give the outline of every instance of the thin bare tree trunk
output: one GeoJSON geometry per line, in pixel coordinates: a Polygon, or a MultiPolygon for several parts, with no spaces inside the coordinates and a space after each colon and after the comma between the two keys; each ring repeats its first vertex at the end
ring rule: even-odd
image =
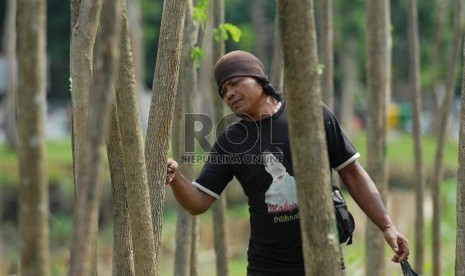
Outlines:
{"type": "Polygon", "coordinates": [[[197,276],[199,275],[198,262],[199,242],[199,227],[198,218],[194,216],[192,223],[192,228],[193,230],[191,243],[192,241],[191,250],[191,267],[190,272],[191,272],[190,276],[197,276]]]}
{"type": "MultiPolygon", "coordinates": [[[[387,193],[387,165],[385,152],[386,146],[387,126],[386,121],[387,113],[386,109],[388,97],[390,93],[390,35],[389,0],[382,1],[367,1],[367,78],[368,86],[367,109],[367,171],[371,176],[376,184],[384,201],[387,193]]],[[[385,268],[384,239],[383,234],[373,222],[367,220],[366,233],[366,275],[385,275],[385,268]]]]}
{"type": "Polygon", "coordinates": [[[111,181],[113,205],[113,234],[114,238],[113,245],[113,267],[112,276],[135,276],[134,261],[130,223],[126,186],[126,172],[124,168],[123,148],[116,107],[116,102],[114,102],[112,111],[109,136],[109,140],[107,146],[107,154],[109,162],[111,181]]]}
{"type": "Polygon", "coordinates": [[[45,66],[46,54],[46,0],[31,1],[19,0],[18,5],[18,72],[17,115],[20,181],[19,192],[19,209],[20,263],[20,275],[50,275],[49,236],[48,184],[47,167],[45,155],[45,135],[44,131],[46,98],[45,66]]]}
{"type": "MultiPolygon", "coordinates": [[[[255,0],[250,2],[250,15],[252,26],[255,32],[256,36],[256,42],[254,51],[259,59],[263,61],[267,65],[266,61],[270,58],[266,55],[267,51],[269,42],[271,35],[270,23],[266,14],[267,7],[269,0],[255,0]]],[[[211,1],[211,3],[213,6],[216,1],[211,1]]],[[[214,12],[213,16],[214,18],[216,14],[214,12]]],[[[224,18],[222,22],[224,24],[224,18]]]]}
{"type": "Polygon", "coordinates": [[[134,258],[135,275],[155,275],[156,271],[155,254],[155,243],[152,225],[152,221],[149,191],[144,151],[144,144],[140,121],[139,108],[137,98],[135,70],[133,61],[129,31],[126,4],[123,3],[121,15],[122,15],[121,57],[119,65],[119,72],[116,84],[116,102],[118,118],[123,149],[124,163],[124,167],[127,175],[126,180],[127,201],[129,210],[130,223],[134,258]]]}
{"type": "Polygon", "coordinates": [[[322,98],[323,102],[331,109],[335,108],[334,107],[334,65],[333,26],[333,0],[325,0],[320,2],[320,33],[321,39],[320,43],[321,47],[320,51],[321,55],[321,61],[324,66],[323,73],[321,78],[322,98]]]}
{"type": "Polygon", "coordinates": [[[283,62],[282,45],[280,35],[280,28],[278,12],[278,5],[276,5],[275,14],[276,12],[274,25],[275,27],[273,42],[273,53],[270,77],[270,80],[274,87],[280,91],[284,91],[283,90],[284,67],[283,62]]]}
{"type": "MultiPolygon", "coordinates": [[[[80,134],[84,143],[82,149],[82,167],[78,171],[83,173],[80,185],[77,186],[76,201],[74,216],[74,228],[71,249],[70,270],[68,275],[89,275],[92,267],[91,262],[96,259],[92,254],[95,249],[97,230],[98,208],[102,186],[101,179],[101,158],[103,154],[106,136],[109,126],[112,97],[112,85],[114,81],[119,56],[120,10],[120,1],[105,0],[100,23],[101,27],[101,34],[96,44],[96,56],[95,77],[92,82],[93,101],[87,101],[89,105],[88,114],[84,122],[84,132],[80,134]]],[[[76,121],[80,121],[80,117],[74,117],[76,121]]]]}
{"type": "Polygon", "coordinates": [[[357,47],[356,43],[352,37],[346,40],[346,48],[345,52],[341,57],[341,67],[344,73],[342,88],[341,98],[340,113],[340,122],[346,134],[350,137],[354,131],[354,114],[355,106],[354,99],[356,92],[360,90],[359,81],[359,72],[357,62],[357,58],[356,53],[357,47]]]}
{"type": "Polygon", "coordinates": [[[460,0],[454,0],[454,40],[453,47],[448,64],[449,71],[448,73],[446,87],[446,94],[439,114],[441,123],[439,128],[433,175],[432,184],[433,210],[433,227],[432,232],[433,236],[432,240],[433,246],[433,276],[437,276],[441,275],[441,232],[440,228],[441,220],[441,200],[440,187],[443,177],[443,160],[449,113],[453,99],[456,85],[456,76],[457,60],[459,59],[462,42],[462,37],[461,14],[462,6],[460,0]]]}
{"type": "MultiPolygon", "coordinates": [[[[227,206],[226,201],[226,195],[225,193],[212,205],[213,215],[214,245],[216,256],[216,267],[217,275],[229,275],[227,242],[226,219],[226,210],[227,206]]],[[[225,126],[226,121],[221,119],[224,117],[224,104],[220,96],[216,97],[218,89],[217,85],[212,76],[211,81],[211,93],[213,97],[214,120],[216,127],[217,125],[216,133],[221,133],[225,130],[226,124],[225,126]]],[[[218,26],[225,22],[225,13],[224,0],[218,0],[213,2],[212,1],[213,26],[218,26]]],[[[224,55],[225,49],[224,40],[212,44],[212,62],[215,63],[224,55]]],[[[255,28],[263,28],[263,22],[264,17],[257,11],[259,13],[254,23],[255,28]]],[[[263,6],[259,7],[265,2],[256,0],[252,6],[259,6],[256,8],[263,11],[263,6]]],[[[263,47],[260,42],[258,47],[263,47]]]]}
{"type": "Polygon", "coordinates": [[[424,183],[425,181],[423,168],[421,119],[422,109],[420,64],[420,55],[418,31],[417,0],[409,0],[408,11],[408,32],[409,54],[409,60],[410,82],[412,94],[412,100],[414,109],[413,118],[413,131],[414,141],[415,163],[415,173],[416,177],[415,194],[416,198],[415,211],[415,266],[417,271],[422,275],[424,260],[424,215],[423,207],[424,183]]]}
{"type": "MultiPolygon", "coordinates": [[[[457,211],[456,212],[457,229],[456,238],[456,248],[455,271],[455,275],[465,275],[465,61],[462,68],[461,102],[459,138],[459,165],[457,173],[457,193],[456,197],[457,201],[456,206],[457,211]]],[[[462,50],[462,60],[465,60],[465,43],[462,50]]]]}
{"type": "Polygon", "coordinates": [[[0,126],[3,119],[7,145],[12,149],[16,149],[17,140],[15,118],[16,111],[15,110],[15,105],[17,82],[17,72],[16,41],[16,21],[17,5],[16,0],[8,0],[7,3],[6,14],[4,24],[4,32],[3,43],[7,66],[7,89],[3,105],[4,114],[3,118],[0,118],[0,126]]]}
{"type": "Polygon", "coordinates": [[[144,82],[145,76],[145,61],[143,32],[144,28],[142,20],[142,13],[140,0],[131,0],[127,1],[128,19],[128,25],[130,30],[131,42],[131,47],[133,55],[134,68],[135,68],[134,72],[136,80],[136,90],[138,94],[145,92],[145,86],[144,82]]]}
{"type": "Polygon", "coordinates": [[[434,96],[433,105],[433,117],[432,121],[431,134],[435,137],[439,135],[439,130],[440,126],[443,122],[440,119],[440,107],[445,99],[446,91],[445,83],[447,67],[444,66],[444,61],[451,50],[445,46],[450,42],[445,39],[446,35],[450,28],[449,23],[450,10],[452,1],[434,0],[432,10],[435,10],[435,16],[432,18],[434,23],[434,32],[432,47],[433,45],[432,62],[432,68],[438,68],[433,85],[433,98],[434,96]]]}
{"type": "Polygon", "coordinates": [[[160,250],[163,214],[163,207],[165,195],[166,167],[166,163],[173,116],[181,56],[181,47],[186,4],[185,0],[164,1],[160,32],[160,37],[156,62],[153,86],[153,94],[150,109],[146,146],[146,162],[148,171],[148,175],[152,212],[152,217],[153,229],[155,236],[155,250],[156,276],[158,273],[158,269],[160,257],[160,250]]]}
{"type": "Polygon", "coordinates": [[[334,211],[330,195],[331,187],[328,169],[329,165],[326,146],[321,108],[321,96],[318,69],[318,63],[316,33],[314,15],[314,6],[312,0],[278,0],[285,69],[286,98],[288,106],[289,128],[294,174],[297,185],[306,275],[335,275],[340,274],[340,267],[337,235],[334,231],[335,227],[334,211]]]}
{"type": "MultiPolygon", "coordinates": [[[[185,130],[184,118],[186,114],[193,113],[193,99],[192,95],[197,93],[197,74],[194,60],[191,59],[190,54],[196,43],[198,32],[198,28],[193,20],[193,0],[186,1],[186,12],[184,26],[182,57],[179,75],[176,102],[176,107],[174,115],[172,141],[173,156],[177,160],[182,160],[183,155],[187,153],[183,152],[185,141],[194,141],[193,133],[186,133],[185,130]]],[[[185,209],[179,206],[177,210],[176,241],[176,249],[174,267],[174,275],[179,276],[187,276],[191,275],[192,240],[193,236],[193,224],[194,216],[190,215],[185,209]]],[[[194,164],[190,163],[180,163],[181,169],[188,179],[192,179],[193,175],[194,164]]]]}

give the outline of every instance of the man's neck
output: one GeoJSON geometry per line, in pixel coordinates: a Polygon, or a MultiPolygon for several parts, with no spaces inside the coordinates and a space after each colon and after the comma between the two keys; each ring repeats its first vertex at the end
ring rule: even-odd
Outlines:
{"type": "Polygon", "coordinates": [[[255,114],[249,114],[249,116],[246,116],[246,119],[256,121],[258,121],[272,116],[278,112],[282,105],[282,102],[275,99],[271,97],[267,97],[259,112],[255,114]]]}

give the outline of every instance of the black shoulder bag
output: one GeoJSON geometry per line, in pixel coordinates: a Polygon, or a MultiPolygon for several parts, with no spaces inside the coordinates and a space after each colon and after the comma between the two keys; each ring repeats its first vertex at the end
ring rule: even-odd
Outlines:
{"type": "Polygon", "coordinates": [[[352,215],[348,209],[347,205],[340,190],[337,186],[333,185],[332,188],[332,197],[335,208],[335,213],[339,238],[340,243],[347,243],[349,246],[352,242],[353,233],[355,229],[355,223],[354,219],[352,215]]]}

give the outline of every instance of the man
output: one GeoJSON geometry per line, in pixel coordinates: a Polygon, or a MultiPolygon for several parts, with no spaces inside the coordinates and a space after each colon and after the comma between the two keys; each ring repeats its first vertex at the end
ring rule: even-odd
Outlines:
{"type": "MultiPolygon", "coordinates": [[[[220,95],[231,110],[243,120],[230,126],[217,140],[202,171],[196,181],[192,182],[178,171],[178,164],[169,158],[167,180],[178,202],[193,215],[204,213],[219,196],[229,182],[234,176],[240,183],[248,199],[251,229],[248,251],[247,275],[304,275],[304,266],[297,197],[291,162],[286,106],[281,94],[274,89],[264,72],[263,64],[252,54],[242,51],[233,51],[223,56],[215,66],[215,78],[218,85],[220,95]]],[[[366,214],[382,231],[387,242],[396,251],[392,261],[399,262],[407,258],[409,251],[407,239],[399,233],[387,212],[376,187],[366,172],[357,161],[359,154],[343,133],[336,119],[330,110],[323,104],[323,110],[329,161],[332,168],[337,171],[352,197],[366,214]]]]}

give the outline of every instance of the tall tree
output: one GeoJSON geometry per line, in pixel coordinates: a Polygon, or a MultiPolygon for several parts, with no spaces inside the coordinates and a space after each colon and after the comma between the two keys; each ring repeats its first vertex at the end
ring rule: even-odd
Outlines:
{"type": "MultiPolygon", "coordinates": [[[[262,0],[256,0],[250,2],[250,15],[252,28],[253,28],[256,35],[255,38],[255,48],[254,52],[257,53],[257,57],[261,60],[265,61],[269,60],[266,54],[269,47],[269,42],[272,37],[272,33],[270,27],[271,25],[268,18],[267,13],[267,4],[272,1],[262,0]]],[[[214,5],[214,0],[209,2],[214,5]]],[[[215,16],[215,14],[212,15],[215,16]]]]}
{"type": "Polygon", "coordinates": [[[45,155],[45,136],[44,129],[46,97],[46,62],[46,0],[33,1],[21,0],[18,3],[17,25],[18,51],[18,86],[16,114],[17,118],[20,180],[19,193],[19,211],[20,259],[20,275],[50,275],[49,234],[48,186],[47,165],[45,155]]]}
{"type": "MultiPolygon", "coordinates": [[[[187,114],[193,113],[194,101],[192,95],[197,92],[197,75],[195,62],[190,55],[195,46],[198,33],[198,26],[194,23],[193,12],[193,0],[186,1],[186,14],[185,16],[181,65],[179,74],[177,94],[173,125],[172,144],[173,155],[176,160],[182,160],[183,154],[187,153],[183,151],[186,141],[194,141],[194,137],[193,133],[185,133],[185,123],[184,119],[187,114]]],[[[174,275],[181,276],[187,276],[192,275],[191,270],[194,265],[190,265],[196,260],[191,260],[192,254],[192,242],[194,230],[193,227],[193,222],[196,218],[190,214],[182,207],[178,206],[177,214],[176,235],[176,249],[174,267],[174,275]]],[[[184,162],[180,164],[181,169],[189,180],[193,177],[194,164],[184,162]]]]}
{"type": "Polygon", "coordinates": [[[289,128],[294,174],[296,180],[300,214],[306,275],[336,275],[340,273],[340,265],[338,255],[338,241],[334,223],[334,213],[330,194],[331,188],[328,170],[329,165],[325,140],[321,107],[321,96],[319,79],[316,34],[314,15],[314,6],[312,0],[278,0],[281,29],[281,36],[283,45],[286,98],[288,106],[289,128]]]}
{"type": "Polygon", "coordinates": [[[7,7],[4,22],[4,27],[3,48],[7,64],[7,89],[5,98],[2,103],[4,107],[4,114],[3,118],[0,118],[0,126],[3,120],[5,134],[6,136],[6,142],[9,147],[13,149],[16,148],[17,138],[16,140],[15,105],[17,82],[17,76],[16,37],[16,24],[17,4],[17,0],[8,0],[6,3],[7,7]]]}
{"type": "MultiPolygon", "coordinates": [[[[461,275],[465,274],[465,63],[463,63],[462,74],[460,120],[459,127],[459,156],[458,163],[459,165],[457,175],[457,207],[456,218],[457,223],[456,244],[455,274],[456,275],[461,275]]],[[[462,49],[462,59],[465,60],[465,42],[462,49]]]]}
{"type": "MultiPolygon", "coordinates": [[[[465,63],[464,61],[462,71],[461,99],[459,139],[459,159],[458,161],[459,165],[457,175],[457,193],[456,197],[457,201],[457,210],[456,215],[457,219],[456,248],[455,271],[455,275],[465,275],[465,63]]],[[[465,60],[465,43],[462,50],[462,60],[465,60]]]]}
{"type": "MultiPolygon", "coordinates": [[[[387,113],[386,109],[388,96],[390,92],[390,79],[391,75],[390,71],[391,67],[390,62],[390,23],[389,0],[381,1],[367,1],[367,8],[367,86],[368,90],[367,105],[367,172],[371,175],[383,199],[386,197],[387,189],[387,164],[386,159],[387,113]]],[[[385,275],[384,248],[384,238],[382,233],[373,222],[367,220],[366,233],[366,275],[385,275]]]]}
{"type": "Polygon", "coordinates": [[[153,85],[153,94],[150,109],[146,146],[146,160],[151,201],[153,230],[155,234],[155,256],[157,275],[160,256],[160,250],[163,214],[163,207],[165,195],[166,169],[166,163],[173,116],[181,56],[181,47],[186,4],[185,0],[164,1],[160,32],[160,36],[153,85]]]}
{"type": "Polygon", "coordinates": [[[353,121],[355,113],[355,96],[357,91],[361,91],[359,81],[359,71],[357,61],[357,43],[353,37],[350,37],[346,40],[344,54],[341,55],[341,69],[344,75],[342,80],[341,95],[340,116],[341,124],[346,134],[351,135],[354,131],[353,121]]]}
{"type": "Polygon", "coordinates": [[[412,93],[412,100],[414,109],[413,118],[414,151],[415,157],[415,173],[416,177],[415,194],[415,216],[415,266],[418,272],[422,275],[424,260],[424,222],[423,205],[424,183],[425,181],[423,167],[421,119],[422,107],[420,66],[420,56],[418,28],[417,1],[415,0],[409,0],[408,7],[408,34],[409,56],[410,85],[412,93]]]}
{"type": "Polygon", "coordinates": [[[129,210],[127,197],[126,180],[126,172],[124,168],[123,148],[118,118],[118,113],[116,107],[116,103],[114,102],[112,109],[109,137],[107,145],[107,153],[109,164],[112,192],[113,214],[113,235],[114,239],[113,244],[113,270],[112,275],[117,276],[135,276],[134,262],[134,258],[130,225],[129,210]]]}
{"type": "MultiPolygon", "coordinates": [[[[221,198],[212,204],[213,215],[214,245],[216,256],[216,265],[217,275],[229,275],[227,238],[226,223],[226,192],[219,197],[221,198]]],[[[216,126],[216,133],[222,133],[226,127],[226,122],[223,118],[225,114],[224,109],[224,104],[220,97],[216,97],[218,89],[212,73],[211,82],[211,94],[213,98],[214,121],[216,126]]],[[[224,0],[211,1],[213,18],[213,26],[216,27],[225,22],[225,13],[224,0]]],[[[213,41],[212,50],[212,62],[215,63],[225,54],[225,43],[223,39],[219,41],[213,41]]],[[[259,21],[263,20],[264,16],[259,14],[255,14],[254,18],[259,21]]],[[[254,24],[256,28],[263,28],[263,22],[255,22],[254,24]]],[[[255,1],[252,6],[265,3],[262,1],[255,1]]],[[[257,7],[258,10],[263,10],[263,7],[257,7]]],[[[263,46],[258,43],[258,48],[263,46]]]]}
{"type": "Polygon", "coordinates": [[[448,62],[449,66],[446,83],[446,95],[441,105],[439,114],[441,124],[438,130],[437,147],[435,157],[435,162],[432,179],[433,214],[433,227],[432,232],[433,236],[432,240],[433,246],[433,276],[439,276],[441,273],[441,232],[440,228],[441,218],[441,203],[440,186],[443,176],[443,161],[445,142],[447,134],[448,117],[454,96],[456,85],[456,76],[457,60],[459,59],[461,47],[463,30],[462,32],[461,14],[462,6],[460,0],[454,0],[454,38],[453,47],[448,62]]]}
{"type": "Polygon", "coordinates": [[[132,53],[132,46],[130,37],[126,3],[123,3],[121,12],[122,18],[121,53],[119,65],[119,73],[116,82],[115,93],[116,91],[116,103],[123,153],[124,168],[126,173],[126,180],[127,202],[129,210],[129,217],[134,258],[135,275],[155,275],[156,271],[155,254],[155,243],[152,222],[149,190],[144,151],[143,136],[141,128],[139,108],[137,97],[137,84],[132,53]]]}
{"type": "Polygon", "coordinates": [[[279,16],[277,16],[278,12],[278,5],[276,5],[275,12],[276,13],[274,25],[274,30],[273,45],[273,51],[272,62],[270,72],[270,80],[273,85],[280,91],[284,90],[283,89],[284,68],[283,64],[282,43],[281,44],[280,31],[279,16]]]}
{"type": "MultiPolygon", "coordinates": [[[[81,149],[81,166],[78,172],[82,173],[81,180],[76,190],[76,201],[74,213],[74,228],[72,240],[70,266],[69,275],[89,275],[92,267],[91,262],[96,259],[94,255],[96,240],[98,212],[98,208],[102,185],[101,180],[102,158],[107,131],[109,126],[112,97],[112,87],[118,62],[119,55],[120,11],[120,1],[104,0],[100,22],[100,35],[96,44],[96,58],[94,74],[90,89],[93,93],[93,101],[86,101],[89,105],[87,114],[84,118],[83,124],[85,127],[80,135],[84,143],[81,149]]],[[[79,116],[75,116],[74,122],[82,120],[79,116]]]]}
{"type": "Polygon", "coordinates": [[[324,67],[323,72],[321,79],[322,95],[322,99],[325,104],[332,109],[334,105],[334,70],[333,29],[333,1],[331,0],[320,1],[320,39],[320,49],[321,60],[324,67]]]}

